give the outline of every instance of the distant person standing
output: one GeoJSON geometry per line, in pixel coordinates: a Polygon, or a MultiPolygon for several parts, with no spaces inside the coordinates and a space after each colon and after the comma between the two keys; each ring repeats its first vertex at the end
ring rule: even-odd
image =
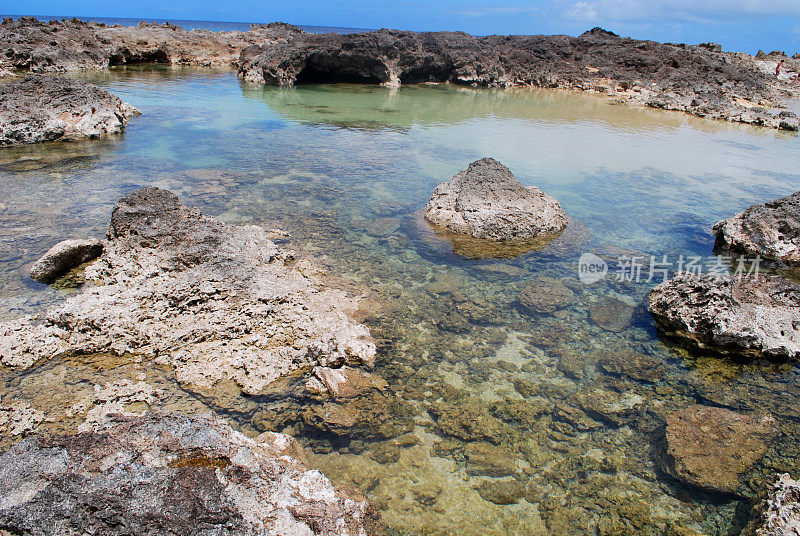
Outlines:
{"type": "Polygon", "coordinates": [[[775,74],[776,78],[779,77],[781,69],[784,63],[784,61],[782,58],[778,63],[775,70],[775,74]]]}

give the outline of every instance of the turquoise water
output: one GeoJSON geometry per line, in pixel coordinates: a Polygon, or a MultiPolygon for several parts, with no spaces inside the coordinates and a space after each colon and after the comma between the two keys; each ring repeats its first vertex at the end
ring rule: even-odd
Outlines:
{"type": "MultiPolygon", "coordinates": [[[[402,87],[312,86],[289,89],[245,87],[232,72],[143,66],[88,77],[143,110],[121,137],[102,142],[58,144],[1,151],[0,155],[0,319],[38,312],[64,298],[71,291],[48,289],[21,276],[25,267],[61,238],[104,235],[115,199],[143,185],[164,187],[223,221],[285,228],[295,249],[316,259],[334,277],[367,296],[362,317],[380,343],[376,373],[386,378],[399,400],[396,415],[380,426],[363,406],[364,424],[347,432],[316,429],[298,418],[294,402],[216,395],[191,396],[158,370],[147,373],[168,395],[164,407],[188,411],[215,408],[248,433],[277,428],[298,434],[309,447],[311,462],[342,484],[360,489],[378,504],[391,534],[725,534],[738,531],[756,494],[776,471],[800,472],[797,449],[800,432],[799,387],[797,369],[738,364],[689,355],[661,343],[642,304],[652,283],[616,280],[614,261],[607,279],[586,287],[578,280],[577,261],[582,253],[594,251],[613,261],[625,255],[700,256],[710,261],[713,223],[751,205],[800,190],[800,144],[796,135],[665,112],[612,105],[595,96],[521,89],[498,91],[436,86],[402,87]],[[473,259],[453,253],[450,243],[434,235],[418,215],[435,186],[483,155],[505,163],[523,183],[537,186],[558,199],[571,219],[567,233],[544,249],[509,259],[473,259]],[[658,439],[666,414],[696,402],[776,415],[781,433],[762,462],[744,477],[740,498],[712,496],[681,486],[661,473],[656,464],[658,439]],[[497,433],[498,449],[517,463],[516,476],[496,478],[465,472],[465,440],[456,431],[468,420],[497,433]],[[532,314],[519,306],[517,294],[542,275],[567,288],[574,297],[554,312],[532,314]],[[587,314],[593,308],[602,312],[610,297],[630,309],[631,322],[611,331],[587,314]],[[631,352],[659,364],[656,375],[610,374],[609,359],[624,363],[631,352]],[[526,494],[511,504],[495,504],[481,485],[521,481],[526,494]],[[638,401],[634,415],[616,415],[586,393],[606,392],[610,406],[622,399],[638,401]],[[524,399],[515,383],[532,384],[535,394],[524,399]],[[393,438],[410,431],[417,437],[412,443],[393,438]]],[[[41,378],[70,378],[69,395],[47,402],[31,375],[3,371],[10,388],[0,393],[1,401],[26,400],[56,418],[89,386],[137,374],[129,364],[88,365],[68,361],[42,365],[41,378]]]]}

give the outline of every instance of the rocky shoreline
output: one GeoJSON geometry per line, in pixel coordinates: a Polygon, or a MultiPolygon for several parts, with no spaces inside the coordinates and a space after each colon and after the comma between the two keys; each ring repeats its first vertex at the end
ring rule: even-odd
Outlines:
{"type": "Polygon", "coordinates": [[[29,75],[20,81],[0,87],[0,147],[58,140],[95,139],[121,132],[130,119],[139,114],[139,110],[103,89],[79,80],[43,75],[29,75]]]}
{"type": "MultiPolygon", "coordinates": [[[[578,36],[498,36],[476,37],[460,32],[415,32],[382,30],[353,34],[308,34],[289,24],[254,25],[248,32],[187,31],[173,25],[142,23],[135,28],[69,20],[44,23],[29,17],[0,23],[0,72],[20,69],[34,72],[92,70],[139,63],[180,64],[235,67],[245,82],[280,86],[307,83],[353,82],[390,85],[428,83],[444,83],[488,87],[527,86],[587,91],[608,95],[614,102],[684,112],[703,117],[797,131],[799,122],[794,112],[773,110],[800,93],[795,83],[774,78],[777,56],[725,52],[716,44],[686,45],[634,40],[597,28],[578,36]]],[[[786,69],[798,69],[800,61],[787,58],[786,69]]]]}

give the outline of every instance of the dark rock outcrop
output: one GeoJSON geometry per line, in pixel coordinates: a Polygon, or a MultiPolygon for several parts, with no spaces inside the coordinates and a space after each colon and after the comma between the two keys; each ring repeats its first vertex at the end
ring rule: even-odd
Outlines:
{"type": "Polygon", "coordinates": [[[682,482],[708,490],[723,493],[736,493],[740,486],[739,477],[745,473],[766,454],[770,442],[777,434],[777,424],[771,416],[761,417],[741,414],[722,408],[698,405],[694,405],[675,412],[667,417],[666,436],[666,453],[661,461],[663,470],[682,482]]]}
{"type": "Polygon", "coordinates": [[[484,158],[470,164],[467,170],[461,171],[448,181],[437,186],[426,206],[425,217],[430,223],[437,225],[452,233],[469,235],[474,238],[501,241],[527,240],[540,238],[544,235],[556,236],[567,224],[566,215],[557,201],[537,188],[524,186],[517,180],[508,168],[491,158],[484,158]]]}
{"type": "Polygon", "coordinates": [[[716,237],[715,250],[729,250],[735,253],[757,255],[770,259],[780,260],[792,264],[800,264],[800,191],[788,196],[763,204],[754,205],[730,218],[719,222],[713,228],[716,237]]]}
{"type": "Polygon", "coordinates": [[[231,429],[225,422],[211,415],[190,417],[146,415],[142,417],[114,417],[104,428],[71,436],[35,436],[23,440],[0,457],[0,527],[15,534],[60,535],[66,534],[253,535],[365,535],[377,521],[367,501],[345,495],[318,471],[308,470],[300,459],[303,451],[290,436],[268,432],[253,440],[231,429]]]}
{"type": "Polygon", "coordinates": [[[80,21],[76,19],[44,22],[28,17],[16,20],[6,19],[0,25],[0,67],[22,69],[34,72],[69,71],[105,69],[114,65],[145,63],[187,64],[213,66],[230,66],[236,62],[241,51],[248,46],[273,44],[302,31],[298,28],[283,24],[255,25],[247,32],[214,32],[203,30],[187,30],[169,23],[161,24],[143,22],[134,27],[80,21]]]}
{"type": "Polygon", "coordinates": [[[70,269],[97,258],[103,251],[103,242],[96,239],[67,239],[56,244],[34,263],[29,272],[30,277],[37,281],[44,283],[50,283],[70,269]]]}
{"type": "Polygon", "coordinates": [[[97,138],[121,132],[130,118],[139,113],[137,109],[102,89],[78,80],[42,75],[30,75],[23,80],[0,87],[0,146],[35,143],[63,139],[97,138]]]}
{"type": "Polygon", "coordinates": [[[753,356],[764,356],[775,359],[795,359],[800,357],[800,285],[781,276],[767,275],[749,275],[740,277],[700,275],[681,272],[668,281],[657,286],[649,293],[649,309],[662,333],[701,348],[717,352],[753,356]]]}
{"type": "Polygon", "coordinates": [[[376,83],[391,85],[432,82],[505,87],[517,85],[597,91],[615,96],[619,101],[665,109],[685,111],[700,116],[764,125],[779,128],[784,121],[768,110],[791,88],[776,89],[768,71],[747,54],[724,53],[718,45],[708,43],[694,46],[621,38],[611,32],[595,28],[579,36],[496,36],[476,37],[460,32],[411,32],[385,29],[357,34],[301,34],[276,45],[252,46],[243,51],[240,60],[240,75],[248,82],[276,85],[341,82],[376,83]]]}

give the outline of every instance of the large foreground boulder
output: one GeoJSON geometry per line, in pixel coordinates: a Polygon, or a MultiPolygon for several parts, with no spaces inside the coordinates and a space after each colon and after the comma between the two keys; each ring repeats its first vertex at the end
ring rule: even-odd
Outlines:
{"type": "Polygon", "coordinates": [[[309,261],[292,262],[293,253],[277,246],[260,226],[229,226],[182,205],[174,193],[156,188],[143,188],[121,199],[114,209],[108,234],[109,239],[100,258],[85,269],[85,290],[44,315],[43,321],[30,317],[0,324],[0,362],[12,366],[28,366],[39,359],[65,353],[76,354],[99,352],[138,354],[174,368],[178,381],[206,388],[221,380],[233,380],[246,392],[255,395],[280,378],[297,369],[372,365],[376,349],[367,329],[348,316],[357,308],[357,300],[336,289],[327,288],[309,261]]]}
{"type": "Polygon", "coordinates": [[[210,415],[191,417],[173,415],[132,417],[116,416],[101,430],[69,436],[36,436],[25,439],[0,457],[0,527],[16,534],[56,535],[73,534],[120,535],[140,534],[199,535],[365,536],[376,520],[366,500],[349,498],[318,471],[307,469],[301,460],[303,451],[290,436],[267,432],[253,440],[233,430],[222,420],[210,415]]]}
{"type": "Polygon", "coordinates": [[[719,222],[713,228],[716,238],[715,249],[722,250],[726,249],[738,253],[756,255],[793,264],[800,264],[800,191],[791,195],[763,204],[754,205],[730,218],[719,222]]]}
{"type": "Polygon", "coordinates": [[[567,218],[559,203],[536,187],[526,187],[519,182],[507,167],[491,158],[485,158],[471,163],[467,170],[461,171],[448,181],[437,186],[425,209],[425,218],[431,223],[439,226],[452,233],[468,235],[474,238],[498,241],[529,240],[548,235],[556,236],[567,225],[567,218]]]}
{"type": "Polygon", "coordinates": [[[666,436],[666,451],[661,467],[669,474],[682,482],[708,490],[723,493],[736,493],[740,486],[739,477],[753,467],[766,453],[770,442],[777,434],[777,424],[771,416],[756,416],[740,414],[723,408],[698,405],[694,405],[675,412],[667,417],[666,436]]]}
{"type": "Polygon", "coordinates": [[[800,358],[800,285],[781,276],[767,275],[749,275],[740,277],[718,276],[709,274],[699,275],[683,272],[676,275],[670,280],[655,287],[649,294],[649,309],[662,333],[679,339],[698,347],[724,353],[784,359],[800,358]]]}

